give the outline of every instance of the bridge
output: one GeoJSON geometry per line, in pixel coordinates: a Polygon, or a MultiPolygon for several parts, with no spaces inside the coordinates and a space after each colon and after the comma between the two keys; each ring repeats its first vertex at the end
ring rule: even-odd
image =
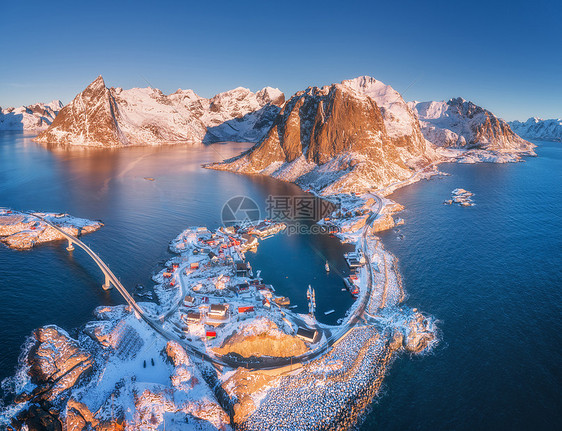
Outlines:
{"type": "MultiPolygon", "coordinates": [[[[250,359],[239,357],[210,355],[205,351],[200,350],[187,340],[164,328],[163,324],[165,317],[160,319],[149,316],[143,308],[139,306],[119,280],[97,254],[79,239],[63,230],[59,227],[40,216],[36,214],[26,213],[38,219],[64,236],[68,243],[67,250],[74,250],[74,245],[83,249],[94,261],[102,271],[105,277],[105,282],[102,287],[107,290],[113,285],[119,292],[134,311],[137,317],[142,319],[154,330],[166,339],[176,341],[189,353],[216,366],[228,366],[233,368],[242,367],[249,369],[270,369],[281,368],[291,365],[310,361],[322,355],[331,347],[336,344],[354,327],[360,322],[363,317],[372,292],[373,275],[371,263],[368,257],[366,240],[373,222],[377,217],[382,207],[382,201],[378,195],[372,194],[376,204],[367,220],[362,236],[362,248],[367,261],[368,275],[366,292],[362,296],[360,304],[339,331],[330,335],[322,345],[306,353],[295,357],[273,358],[266,360],[262,358],[254,358],[250,359]]],[[[180,276],[180,288],[183,288],[180,276]]]]}
{"type": "Polygon", "coordinates": [[[74,250],[74,244],[81,248],[91,257],[101,270],[105,277],[105,281],[102,287],[106,290],[110,289],[112,285],[116,288],[133,310],[141,317],[145,315],[145,311],[140,307],[119,280],[99,256],[78,238],[66,232],[56,225],[50,222],[43,217],[32,213],[25,213],[39,219],[48,226],[63,235],[68,241],[67,250],[71,251],[74,250]]]}
{"type": "Polygon", "coordinates": [[[56,225],[50,222],[41,216],[33,213],[25,212],[29,215],[38,219],[64,236],[68,243],[67,250],[72,251],[75,245],[83,249],[94,261],[102,271],[105,277],[105,282],[102,287],[106,290],[114,286],[122,296],[134,312],[137,317],[143,320],[154,330],[166,339],[176,341],[185,348],[187,352],[197,357],[219,366],[225,366],[227,363],[218,358],[208,355],[206,352],[199,350],[176,334],[163,328],[162,322],[154,319],[140,306],[136,302],[119,280],[99,256],[78,238],[66,232],[56,225]]]}

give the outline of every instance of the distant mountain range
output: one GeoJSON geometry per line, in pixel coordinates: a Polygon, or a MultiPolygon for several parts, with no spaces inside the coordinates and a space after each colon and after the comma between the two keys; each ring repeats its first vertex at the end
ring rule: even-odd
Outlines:
{"type": "Polygon", "coordinates": [[[341,192],[353,191],[359,193],[388,186],[393,183],[407,180],[422,167],[446,158],[461,158],[470,154],[468,161],[515,161],[522,155],[534,155],[534,145],[514,134],[508,124],[488,111],[462,99],[453,99],[447,102],[406,103],[398,92],[374,78],[365,76],[320,88],[311,87],[297,93],[285,104],[265,138],[248,151],[235,158],[209,166],[215,169],[255,174],[262,174],[297,183],[326,195],[341,192]]]}
{"type": "Polygon", "coordinates": [[[526,141],[513,132],[508,123],[497,117],[489,111],[461,98],[449,99],[449,101],[409,102],[409,107],[417,114],[424,137],[439,146],[445,147],[502,151],[527,152],[533,148],[532,144],[526,141]]]}
{"type": "MultiPolygon", "coordinates": [[[[517,161],[521,155],[534,155],[534,145],[517,135],[507,123],[489,111],[461,98],[438,102],[406,102],[397,91],[374,78],[365,76],[322,87],[310,87],[295,94],[286,102],[284,94],[277,89],[267,87],[255,93],[245,88],[236,88],[208,99],[198,96],[193,90],[179,90],[169,96],[154,88],[108,88],[100,76],[61,110],[61,103],[19,108],[8,113],[2,112],[4,123],[7,115],[21,120],[20,129],[42,130],[35,140],[47,144],[110,147],[140,145],[195,144],[228,141],[256,142],[253,148],[235,158],[210,166],[216,169],[267,175],[297,183],[325,194],[354,191],[359,192],[406,180],[422,168],[435,162],[453,158],[465,161],[517,161]]],[[[560,124],[546,124],[530,121],[512,124],[526,136],[535,137],[539,132],[560,138],[560,124]]]]}
{"type": "Polygon", "coordinates": [[[513,121],[509,123],[514,132],[527,139],[562,142],[562,119],[543,119],[532,117],[525,122],[513,121]]]}
{"type": "Polygon", "coordinates": [[[47,129],[54,120],[60,110],[62,109],[63,105],[61,101],[53,101],[47,104],[37,103],[32,105],[13,108],[0,109],[0,130],[38,131],[47,129]]]}
{"type": "Polygon", "coordinates": [[[256,93],[244,88],[239,88],[218,94],[210,99],[200,97],[191,90],[179,90],[167,96],[157,89],[149,88],[135,88],[128,90],[106,87],[103,78],[100,76],[83,91],[76,96],[73,101],[64,107],[48,129],[37,136],[36,140],[42,143],[106,147],[212,142],[223,141],[259,141],[268,130],[285,100],[283,93],[276,89],[267,87],[256,93]]]}

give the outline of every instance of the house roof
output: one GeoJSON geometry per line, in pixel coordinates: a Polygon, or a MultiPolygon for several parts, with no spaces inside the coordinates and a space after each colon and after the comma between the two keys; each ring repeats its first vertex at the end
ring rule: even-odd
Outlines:
{"type": "Polygon", "coordinates": [[[222,312],[226,311],[228,307],[224,304],[211,304],[210,309],[211,312],[222,312]]]}
{"type": "Polygon", "coordinates": [[[317,332],[318,331],[302,327],[299,327],[296,335],[303,338],[310,340],[314,340],[315,337],[317,332]]]}

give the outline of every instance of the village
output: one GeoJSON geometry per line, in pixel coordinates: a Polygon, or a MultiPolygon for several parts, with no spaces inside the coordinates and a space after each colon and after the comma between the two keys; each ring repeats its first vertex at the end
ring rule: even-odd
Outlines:
{"type": "MultiPolygon", "coordinates": [[[[262,242],[277,234],[291,234],[286,223],[267,219],[209,230],[205,227],[188,227],[169,243],[169,248],[175,254],[153,276],[154,288],[137,288],[136,296],[157,301],[137,303],[93,251],[78,239],[65,233],[66,240],[84,249],[92,256],[111,283],[124,297],[129,305],[97,307],[95,321],[88,323],[78,341],[53,327],[45,328],[45,337],[57,340],[46,346],[50,358],[66,351],[78,351],[85,357],[83,372],[93,367],[93,378],[82,380],[70,389],[84,394],[81,412],[100,412],[101,420],[112,421],[116,412],[127,420],[154,423],[176,422],[163,411],[188,411],[196,417],[209,419],[220,429],[228,429],[227,423],[236,423],[238,429],[295,429],[313,429],[320,423],[354,423],[358,415],[378,392],[387,366],[394,352],[421,353],[436,341],[433,319],[401,304],[405,296],[395,258],[387,252],[374,232],[394,224],[393,214],[398,207],[390,200],[372,195],[338,197],[340,205],[318,222],[323,234],[332,235],[351,246],[343,256],[348,268],[342,273],[326,261],[325,269],[341,278],[341,287],[355,300],[334,326],[319,322],[316,316],[316,293],[312,286],[302,286],[302,295],[308,298],[308,312],[298,313],[290,298],[282,296],[248,261],[246,254],[256,252],[262,242]],[[143,412],[140,418],[130,416],[135,409],[143,412]],[[123,377],[122,369],[130,370],[129,377],[123,377]],[[121,406],[120,414],[113,407],[121,406]],[[317,391],[319,384],[326,390],[317,391]]],[[[62,228],[49,220],[36,215],[43,224],[62,234],[62,228]]]]}
{"type": "MultiPolygon", "coordinates": [[[[205,227],[191,227],[186,229],[170,243],[170,250],[178,255],[169,260],[163,269],[152,277],[156,284],[154,292],[164,312],[156,317],[164,327],[197,349],[219,357],[226,354],[241,353],[233,346],[228,347],[228,342],[238,334],[258,335],[266,331],[274,339],[288,338],[301,340],[303,348],[295,350],[273,351],[264,345],[262,351],[253,351],[253,356],[274,356],[281,357],[298,356],[326,345],[327,340],[334,337],[337,328],[319,323],[315,317],[315,291],[310,287],[303,286],[303,294],[307,293],[309,314],[298,314],[292,311],[290,298],[278,295],[274,287],[260,277],[260,271],[253,269],[244,254],[256,251],[260,242],[286,229],[286,223],[262,220],[249,225],[221,227],[213,232],[205,227]]],[[[360,296],[361,284],[366,285],[366,260],[359,246],[355,250],[345,254],[350,274],[342,279],[342,289],[346,289],[355,300],[360,296]]],[[[326,218],[322,223],[330,223],[331,232],[346,240],[352,233],[347,224],[357,225],[355,218],[366,219],[367,210],[334,211],[332,219],[326,218]]],[[[331,270],[326,261],[326,271],[331,270]]]]}

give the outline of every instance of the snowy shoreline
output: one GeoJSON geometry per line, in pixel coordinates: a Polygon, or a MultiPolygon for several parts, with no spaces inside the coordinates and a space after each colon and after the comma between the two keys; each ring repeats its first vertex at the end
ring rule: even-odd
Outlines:
{"type": "MultiPolygon", "coordinates": [[[[320,325],[308,316],[295,314],[286,309],[271,305],[241,321],[247,328],[264,317],[267,324],[256,332],[247,332],[237,344],[233,344],[232,334],[245,333],[235,324],[215,339],[208,340],[208,331],[195,328],[190,334],[193,344],[198,332],[208,353],[219,352],[227,346],[243,349],[253,337],[272,339],[284,340],[292,346],[299,320],[329,333],[347,329],[335,345],[313,361],[304,363],[287,375],[284,368],[276,375],[266,371],[225,368],[216,369],[187,354],[178,343],[162,339],[143,323],[126,306],[98,307],[94,313],[98,320],[87,323],[71,335],[59,328],[50,325],[37,329],[27,342],[13,392],[16,401],[1,413],[2,422],[20,429],[30,417],[42,416],[43,420],[58,421],[68,426],[84,423],[100,429],[111,424],[122,423],[132,427],[142,426],[154,429],[166,419],[167,423],[184,423],[187,418],[203,428],[210,426],[226,429],[234,424],[241,429],[262,429],[274,415],[285,411],[275,394],[285,390],[285,383],[298,392],[311,398],[307,409],[300,411],[293,405],[294,424],[320,410],[321,405],[331,405],[330,423],[353,423],[376,394],[388,363],[396,351],[424,351],[436,342],[433,319],[399,306],[404,294],[392,257],[373,236],[368,235],[367,246],[376,282],[372,297],[366,298],[365,283],[368,271],[364,267],[360,272],[361,293],[355,305],[368,299],[367,312],[377,315],[369,325],[346,328],[320,325]],[[326,396],[315,399],[317,377],[325,378],[331,389],[327,394],[341,394],[328,402],[326,396]],[[263,385],[247,394],[239,391],[252,388],[242,382],[261,378],[263,385]],[[132,376],[125,378],[116,371],[126,366],[132,376]],[[212,389],[218,384],[225,399],[212,389]]],[[[155,291],[160,303],[139,303],[146,311],[161,318],[168,329],[182,327],[182,317],[187,315],[183,304],[186,281],[192,289],[201,284],[188,268],[196,261],[203,271],[220,271],[221,265],[212,265],[208,253],[193,253],[201,239],[188,228],[171,243],[171,249],[177,253],[155,277],[155,291]]],[[[205,295],[220,291],[223,298],[229,298],[225,277],[217,273],[205,295]]],[[[369,228],[363,225],[338,235],[341,240],[359,243],[362,230],[369,228]]],[[[201,227],[199,231],[208,243],[218,239],[201,227]]],[[[364,205],[368,197],[356,197],[351,202],[364,205]]],[[[311,345],[316,349],[327,339],[323,336],[311,345]]],[[[265,295],[263,301],[273,303],[277,297],[265,295]]],[[[295,397],[291,392],[284,392],[288,402],[295,397]]]]}
{"type": "Polygon", "coordinates": [[[81,235],[91,233],[101,228],[104,224],[99,221],[93,221],[86,219],[74,217],[68,214],[56,213],[24,213],[7,209],[0,209],[0,241],[10,248],[18,250],[28,250],[39,244],[65,239],[64,235],[48,225],[36,216],[42,217],[50,223],[57,226],[63,231],[69,234],[77,237],[81,235]]]}

